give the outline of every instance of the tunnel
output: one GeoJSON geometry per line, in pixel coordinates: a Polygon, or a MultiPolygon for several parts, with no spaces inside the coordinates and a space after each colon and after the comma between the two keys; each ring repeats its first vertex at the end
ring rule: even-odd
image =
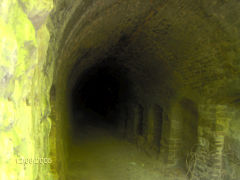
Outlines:
{"type": "MultiPolygon", "coordinates": [[[[122,42],[128,41],[125,37],[120,39],[116,47],[115,53],[103,58],[94,59],[95,63],[79,71],[80,65],[76,65],[73,69],[69,77],[68,83],[67,96],[69,115],[67,116],[69,129],[68,138],[69,146],[68,150],[70,153],[68,161],[70,167],[67,173],[67,178],[71,179],[83,177],[96,179],[100,177],[108,179],[124,179],[129,177],[136,178],[153,178],[154,175],[158,178],[162,178],[158,172],[152,175],[144,169],[146,161],[152,161],[147,168],[151,168],[151,166],[157,166],[161,172],[161,162],[165,160],[158,157],[161,150],[163,152],[165,147],[161,148],[162,134],[168,132],[163,130],[163,107],[155,100],[148,97],[144,97],[145,88],[154,90],[157,86],[161,86],[161,81],[153,77],[158,75],[158,71],[153,72],[155,68],[149,67],[145,73],[148,78],[144,79],[141,71],[145,70],[145,66],[140,64],[137,70],[134,64],[129,65],[130,58],[128,57],[128,52],[122,56],[118,55],[122,53],[122,42]],[[110,164],[103,166],[98,163],[109,160],[109,156],[114,156],[110,164]],[[129,172],[125,175],[119,175],[118,171],[124,170],[129,172]],[[90,174],[90,171],[94,171],[93,175],[84,176],[84,172],[90,174]],[[82,169],[73,173],[72,169],[78,169],[78,166],[82,169]],[[138,171],[138,175],[132,175],[134,171],[138,171]],[[128,162],[129,165],[123,166],[123,162],[128,162]],[[139,156],[144,158],[139,162],[139,156]],[[121,166],[112,170],[112,167],[121,166]],[[76,159],[83,161],[80,163],[76,159]],[[138,168],[137,164],[142,164],[138,168]],[[122,150],[113,150],[118,148],[122,150]],[[79,166],[73,164],[79,163],[79,166]],[[127,154],[135,154],[130,156],[127,154]],[[107,168],[109,172],[105,172],[107,168]],[[85,155],[85,158],[80,157],[85,155]]],[[[164,64],[159,64],[157,69],[163,68],[164,64]]],[[[79,58],[77,63],[81,63],[79,58]]],[[[193,138],[192,141],[197,140],[193,138]]],[[[181,164],[181,159],[179,165],[181,164]]]]}
{"type": "Polygon", "coordinates": [[[240,130],[239,107],[240,63],[239,59],[240,49],[239,37],[240,33],[240,2],[233,0],[199,1],[191,0],[30,0],[1,0],[0,5],[0,180],[149,180],[237,180],[240,176],[240,130]]]}
{"type": "Polygon", "coordinates": [[[73,119],[73,127],[78,126],[79,121],[77,120],[81,115],[81,111],[86,110],[85,112],[91,112],[100,116],[108,124],[115,126],[117,126],[116,118],[110,116],[116,115],[115,116],[119,113],[121,104],[127,103],[130,99],[131,95],[131,86],[130,81],[127,76],[127,69],[118,65],[113,65],[114,59],[109,60],[104,60],[100,63],[92,67],[80,76],[72,90],[71,95],[71,99],[73,119]]]}

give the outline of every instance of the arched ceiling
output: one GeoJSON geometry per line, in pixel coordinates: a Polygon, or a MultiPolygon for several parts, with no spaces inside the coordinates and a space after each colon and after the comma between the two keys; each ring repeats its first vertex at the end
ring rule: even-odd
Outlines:
{"type": "Polygon", "coordinates": [[[176,93],[184,94],[187,89],[190,89],[200,96],[217,101],[227,101],[236,99],[238,95],[239,73],[239,63],[240,45],[239,41],[240,21],[237,15],[240,13],[240,2],[223,0],[214,1],[176,0],[165,1],[151,0],[94,0],[90,1],[56,1],[56,8],[52,15],[52,19],[49,24],[49,28],[52,33],[52,48],[54,49],[57,66],[56,77],[65,77],[73,85],[84,69],[89,68],[102,59],[109,57],[115,57],[116,61],[129,69],[132,75],[132,79],[138,84],[143,93],[156,95],[161,94],[165,96],[171,96],[176,93]],[[231,86],[231,90],[227,87],[231,86]]]}

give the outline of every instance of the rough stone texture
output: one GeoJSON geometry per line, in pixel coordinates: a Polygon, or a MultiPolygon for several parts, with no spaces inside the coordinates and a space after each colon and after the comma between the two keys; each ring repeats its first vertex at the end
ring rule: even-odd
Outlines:
{"type": "Polygon", "coordinates": [[[0,92],[0,145],[1,149],[0,158],[0,179],[4,180],[17,179],[22,180],[45,179],[54,179],[49,172],[49,165],[43,165],[39,164],[33,165],[16,164],[17,158],[21,157],[26,158],[34,158],[49,157],[49,147],[48,136],[51,127],[51,123],[47,113],[50,111],[48,89],[51,84],[51,73],[46,76],[42,73],[42,66],[45,64],[49,35],[45,25],[43,25],[46,19],[42,19],[41,26],[39,23],[39,31],[35,31],[32,21],[28,17],[28,13],[33,11],[41,17],[40,9],[47,13],[51,10],[52,1],[48,1],[48,5],[42,2],[28,1],[4,0],[0,2],[0,92]],[[22,5],[27,5],[24,9],[22,5]]]}
{"type": "Polygon", "coordinates": [[[195,150],[196,156],[200,158],[193,162],[197,164],[192,173],[192,178],[199,179],[239,179],[239,151],[240,147],[239,126],[239,88],[240,80],[239,55],[240,48],[239,39],[240,22],[238,18],[240,10],[240,4],[238,0],[228,1],[218,0],[214,1],[176,0],[163,1],[153,0],[93,0],[89,1],[75,0],[56,0],[53,5],[51,0],[2,0],[0,6],[0,146],[7,148],[0,153],[0,179],[64,179],[65,170],[67,166],[68,154],[69,119],[68,96],[79,77],[87,70],[108,57],[113,57],[117,63],[125,67],[128,71],[128,77],[132,84],[134,95],[132,104],[127,104],[119,118],[124,119],[121,130],[128,137],[139,145],[147,149],[147,153],[152,153],[152,148],[160,152],[160,156],[166,157],[166,163],[172,165],[183,164],[188,154],[195,150]],[[53,162],[50,166],[18,166],[15,161],[17,157],[36,157],[49,156],[49,152],[53,162]],[[156,107],[162,107],[162,131],[160,135],[155,124],[159,123],[156,107]],[[223,167],[229,167],[229,171],[222,175],[223,167]],[[206,168],[211,175],[203,178],[206,168]],[[139,132],[139,121],[143,128],[139,132]],[[212,152],[210,157],[206,152],[212,152]],[[224,155],[225,150],[229,155],[224,155]]]}
{"type": "MultiPolygon", "coordinates": [[[[214,141],[216,134],[214,128],[218,127],[214,112],[210,109],[199,109],[198,104],[214,104],[213,109],[217,108],[218,104],[235,106],[238,98],[239,71],[238,52],[239,21],[233,17],[238,15],[240,4],[236,1],[213,1],[215,2],[185,0],[171,1],[109,1],[98,0],[94,1],[56,1],[53,13],[48,24],[51,34],[50,46],[47,60],[55,59],[56,65],[54,76],[54,84],[56,84],[56,110],[59,114],[57,121],[59,132],[68,124],[65,120],[68,114],[64,110],[65,91],[70,91],[79,76],[87,69],[92,67],[106,57],[116,57],[116,62],[129,69],[129,79],[133,81],[134,92],[137,100],[133,103],[143,107],[144,130],[143,135],[136,137],[137,143],[146,146],[151,146],[155,135],[154,130],[154,113],[150,107],[156,104],[163,108],[163,117],[161,147],[160,152],[167,155],[167,160],[170,164],[183,163],[187,154],[197,148],[193,146],[201,145],[203,138],[213,146],[215,141],[217,151],[218,140],[214,141]],[[207,118],[203,122],[202,118],[207,118]]],[[[135,123],[127,122],[122,126],[127,126],[128,130],[122,130],[131,138],[135,123]]],[[[124,109],[122,119],[133,119],[137,116],[128,116],[124,109]]],[[[205,143],[203,149],[209,148],[205,143]]],[[[205,162],[202,166],[209,167],[205,162]]]]}

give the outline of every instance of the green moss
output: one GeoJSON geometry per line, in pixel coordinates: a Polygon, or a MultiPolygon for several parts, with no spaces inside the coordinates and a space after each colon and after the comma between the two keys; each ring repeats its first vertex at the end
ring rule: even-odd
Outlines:
{"type": "Polygon", "coordinates": [[[46,147],[50,130],[50,125],[49,121],[43,122],[41,126],[41,120],[43,120],[42,114],[50,109],[49,104],[49,99],[46,98],[46,89],[51,88],[51,80],[45,83],[46,79],[38,66],[38,63],[41,62],[40,67],[41,68],[45,62],[49,35],[45,26],[43,34],[47,34],[47,38],[40,40],[43,36],[37,38],[34,26],[30,20],[28,12],[33,12],[38,13],[45,9],[49,11],[52,7],[52,1],[30,1],[4,0],[0,2],[0,81],[1,92],[0,97],[0,147],[4,147],[0,152],[0,179],[3,180],[32,180],[37,178],[42,179],[52,179],[50,174],[49,165],[44,166],[40,165],[30,165],[26,167],[16,163],[17,158],[21,157],[28,158],[38,158],[48,156],[49,149],[46,147]],[[41,58],[38,62],[38,53],[41,58]],[[37,48],[42,48],[38,52],[37,48]],[[38,104],[39,107],[33,106],[38,104]],[[32,91],[33,88],[37,91],[32,91]]]}

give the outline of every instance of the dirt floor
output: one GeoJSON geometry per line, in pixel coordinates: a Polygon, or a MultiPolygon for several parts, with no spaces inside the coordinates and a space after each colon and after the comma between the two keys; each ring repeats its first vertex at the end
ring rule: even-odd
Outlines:
{"type": "Polygon", "coordinates": [[[88,125],[89,126],[85,126],[80,130],[81,134],[75,135],[74,145],[71,150],[69,168],[67,180],[186,180],[185,173],[179,169],[170,169],[164,166],[164,164],[160,163],[161,161],[149,156],[138,148],[137,146],[128,142],[122,138],[105,129],[107,128],[96,127],[88,125]]]}

